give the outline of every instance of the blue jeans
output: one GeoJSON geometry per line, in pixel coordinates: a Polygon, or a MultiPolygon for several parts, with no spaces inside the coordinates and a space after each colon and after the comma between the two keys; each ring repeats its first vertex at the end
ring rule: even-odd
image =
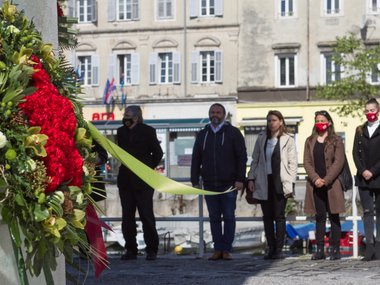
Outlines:
{"type": "Polygon", "coordinates": [[[235,214],[237,194],[237,191],[235,191],[224,194],[212,196],[206,195],[205,198],[207,205],[209,214],[211,231],[214,244],[214,251],[224,251],[231,252],[232,248],[232,244],[234,240],[236,224],[235,214]],[[222,218],[223,216],[224,228],[222,231],[222,218]]]}

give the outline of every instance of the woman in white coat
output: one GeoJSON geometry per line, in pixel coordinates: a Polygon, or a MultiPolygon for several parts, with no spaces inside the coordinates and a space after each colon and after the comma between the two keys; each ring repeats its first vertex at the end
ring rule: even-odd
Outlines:
{"type": "Polygon", "coordinates": [[[256,142],[252,156],[252,161],[248,176],[247,191],[250,191],[255,199],[259,200],[263,214],[264,229],[268,247],[267,253],[263,259],[279,259],[284,258],[282,251],[284,243],[286,231],[286,224],[285,209],[288,198],[293,196],[297,172],[297,156],[294,138],[287,130],[283,115],[279,111],[273,110],[268,112],[267,117],[267,126],[266,131],[260,133],[256,142]]]}

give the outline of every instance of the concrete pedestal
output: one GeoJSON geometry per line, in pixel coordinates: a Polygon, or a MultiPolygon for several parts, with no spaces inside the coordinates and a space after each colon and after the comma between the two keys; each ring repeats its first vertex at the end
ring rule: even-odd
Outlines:
{"type": "MultiPolygon", "coordinates": [[[[0,285],[16,285],[20,284],[17,269],[16,262],[12,245],[9,233],[8,226],[2,222],[0,216],[0,285]]],[[[54,280],[54,285],[62,285],[66,284],[65,273],[65,259],[62,254],[57,260],[57,270],[52,273],[54,280]]],[[[45,278],[42,272],[38,278],[32,277],[28,274],[28,280],[30,285],[51,285],[46,283],[45,278]]]]}

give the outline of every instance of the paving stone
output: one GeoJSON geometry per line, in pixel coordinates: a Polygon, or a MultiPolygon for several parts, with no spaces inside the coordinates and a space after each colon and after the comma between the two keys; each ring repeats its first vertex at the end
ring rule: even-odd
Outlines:
{"type": "MultiPolygon", "coordinates": [[[[159,255],[156,261],[146,261],[144,257],[139,256],[137,260],[129,261],[122,261],[119,256],[110,257],[110,269],[105,270],[99,279],[96,280],[90,267],[86,281],[83,274],[78,275],[78,284],[93,285],[105,284],[116,285],[126,284],[131,285],[186,285],[200,284],[213,285],[240,285],[263,284],[267,285],[274,284],[293,285],[302,284],[312,285],[316,284],[355,285],[380,284],[380,261],[363,262],[359,260],[348,258],[336,261],[325,260],[319,261],[312,261],[309,256],[292,257],[281,260],[271,261],[263,260],[262,257],[240,254],[234,255],[234,261],[208,261],[206,256],[200,259],[193,256],[179,256],[169,254],[165,255],[159,255]]],[[[84,261],[79,259],[75,261],[86,269],[84,261]]],[[[68,268],[69,272],[77,274],[73,269],[68,268]]],[[[68,281],[66,285],[75,284],[68,281]]]]}

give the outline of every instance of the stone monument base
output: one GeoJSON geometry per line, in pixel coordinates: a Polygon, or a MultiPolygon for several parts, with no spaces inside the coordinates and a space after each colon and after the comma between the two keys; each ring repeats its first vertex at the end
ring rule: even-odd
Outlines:
{"type": "MultiPolygon", "coordinates": [[[[0,217],[0,284],[15,285],[20,284],[17,268],[15,257],[8,228],[8,226],[2,222],[0,217]]],[[[57,260],[57,270],[52,273],[55,285],[62,285],[66,284],[65,267],[65,260],[64,255],[60,255],[57,260]]],[[[39,277],[32,277],[28,272],[28,277],[29,285],[51,285],[46,283],[45,278],[42,271],[39,277]]]]}

